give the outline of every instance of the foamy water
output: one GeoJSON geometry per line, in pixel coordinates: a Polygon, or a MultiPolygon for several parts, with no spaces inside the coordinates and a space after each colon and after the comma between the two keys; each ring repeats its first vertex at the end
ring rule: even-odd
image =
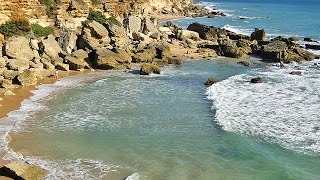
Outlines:
{"type": "Polygon", "coordinates": [[[316,67],[312,68],[314,62],[310,62],[301,66],[303,72],[302,76],[288,74],[295,69],[289,67],[288,69],[278,69],[274,67],[262,72],[258,71],[256,73],[239,75],[230,78],[214,85],[208,89],[207,93],[209,99],[214,101],[213,109],[216,109],[215,121],[227,131],[236,132],[260,138],[270,142],[278,143],[286,148],[296,150],[305,153],[320,153],[320,115],[319,111],[320,107],[320,96],[319,92],[320,86],[320,69],[316,67]],[[257,76],[261,77],[267,82],[259,84],[252,84],[248,81],[257,76]]]}

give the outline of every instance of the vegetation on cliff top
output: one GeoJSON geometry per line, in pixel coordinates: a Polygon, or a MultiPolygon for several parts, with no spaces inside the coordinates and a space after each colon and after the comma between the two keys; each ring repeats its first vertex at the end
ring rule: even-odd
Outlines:
{"type": "Polygon", "coordinates": [[[102,12],[98,11],[97,11],[90,9],[89,16],[87,18],[88,20],[93,21],[93,20],[99,22],[100,24],[104,24],[107,23],[111,25],[115,24],[116,25],[121,26],[121,22],[120,22],[115,18],[117,17],[112,16],[108,18],[106,18],[104,14],[102,12]]]}
{"type": "Polygon", "coordinates": [[[42,27],[41,25],[37,24],[33,24],[32,23],[31,28],[33,32],[36,37],[42,37],[50,35],[53,31],[53,28],[51,27],[42,27]]]}
{"type": "Polygon", "coordinates": [[[29,22],[26,20],[10,20],[0,26],[0,33],[1,33],[6,37],[10,37],[16,35],[23,35],[27,33],[31,30],[29,22]]]}

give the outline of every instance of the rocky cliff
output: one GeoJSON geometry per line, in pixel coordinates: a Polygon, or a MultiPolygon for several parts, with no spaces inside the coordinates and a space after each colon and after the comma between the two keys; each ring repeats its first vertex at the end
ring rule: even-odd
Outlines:
{"type": "Polygon", "coordinates": [[[11,19],[27,19],[32,23],[37,23],[43,26],[47,26],[57,24],[70,29],[75,29],[82,24],[80,23],[85,20],[88,15],[90,8],[101,11],[107,16],[114,16],[123,17],[131,14],[138,15],[149,15],[166,14],[185,15],[189,11],[185,8],[192,5],[192,0],[55,0],[48,1],[50,0],[0,0],[0,25],[11,19]]]}

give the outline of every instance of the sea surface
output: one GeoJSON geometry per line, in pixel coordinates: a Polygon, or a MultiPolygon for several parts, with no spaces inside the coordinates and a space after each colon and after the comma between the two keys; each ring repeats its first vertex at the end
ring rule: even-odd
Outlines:
{"type": "MultiPolygon", "coordinates": [[[[243,67],[230,58],[217,58],[209,60],[186,60],[179,66],[170,66],[163,69],[160,75],[140,76],[134,71],[128,73],[122,72],[105,71],[65,78],[52,85],[40,85],[31,98],[23,102],[21,108],[10,113],[9,117],[0,122],[0,133],[3,137],[1,149],[7,159],[22,160],[39,165],[49,170],[48,179],[126,179],[170,179],[174,180],[209,179],[320,179],[320,69],[313,64],[320,60],[289,65],[286,70],[273,66],[263,66],[243,67]],[[205,88],[204,83],[210,75],[220,82],[205,88]],[[258,76],[262,77],[266,83],[256,84],[249,83],[250,79],[258,76]],[[288,74],[297,67],[304,72],[302,76],[288,74]]],[[[174,21],[184,27],[193,22],[198,22],[248,33],[256,27],[265,28],[270,38],[279,35],[309,37],[320,40],[319,1],[239,1],[208,2],[204,4],[209,8],[222,10],[230,16],[212,19],[198,17],[174,21]],[[250,17],[245,20],[240,20],[239,16],[250,17]]],[[[251,58],[255,63],[260,59],[251,58]]]]}

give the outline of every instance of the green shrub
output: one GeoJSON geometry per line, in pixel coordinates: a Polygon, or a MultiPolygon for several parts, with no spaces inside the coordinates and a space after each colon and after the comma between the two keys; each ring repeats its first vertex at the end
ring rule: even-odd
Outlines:
{"type": "Polygon", "coordinates": [[[0,33],[1,33],[6,37],[10,37],[16,35],[22,35],[27,33],[30,32],[30,25],[28,21],[26,20],[10,20],[0,26],[0,33]]]}
{"type": "Polygon", "coordinates": [[[114,25],[113,24],[118,26],[122,26],[121,22],[118,21],[115,16],[112,16],[108,18],[107,21],[110,25],[114,25]]]}
{"type": "Polygon", "coordinates": [[[36,37],[42,37],[50,35],[53,31],[53,28],[51,27],[42,27],[41,25],[37,24],[33,24],[32,23],[31,28],[33,32],[36,37]]]}
{"type": "Polygon", "coordinates": [[[93,20],[99,22],[100,24],[104,24],[107,20],[106,18],[101,12],[92,10],[93,9],[90,9],[89,16],[88,15],[87,19],[92,21],[93,20]]]}
{"type": "Polygon", "coordinates": [[[53,6],[54,2],[54,0],[39,0],[39,2],[46,5],[47,6],[53,6]]]}
{"type": "Polygon", "coordinates": [[[101,4],[101,0],[91,0],[92,4],[96,6],[97,5],[101,4]]]}

